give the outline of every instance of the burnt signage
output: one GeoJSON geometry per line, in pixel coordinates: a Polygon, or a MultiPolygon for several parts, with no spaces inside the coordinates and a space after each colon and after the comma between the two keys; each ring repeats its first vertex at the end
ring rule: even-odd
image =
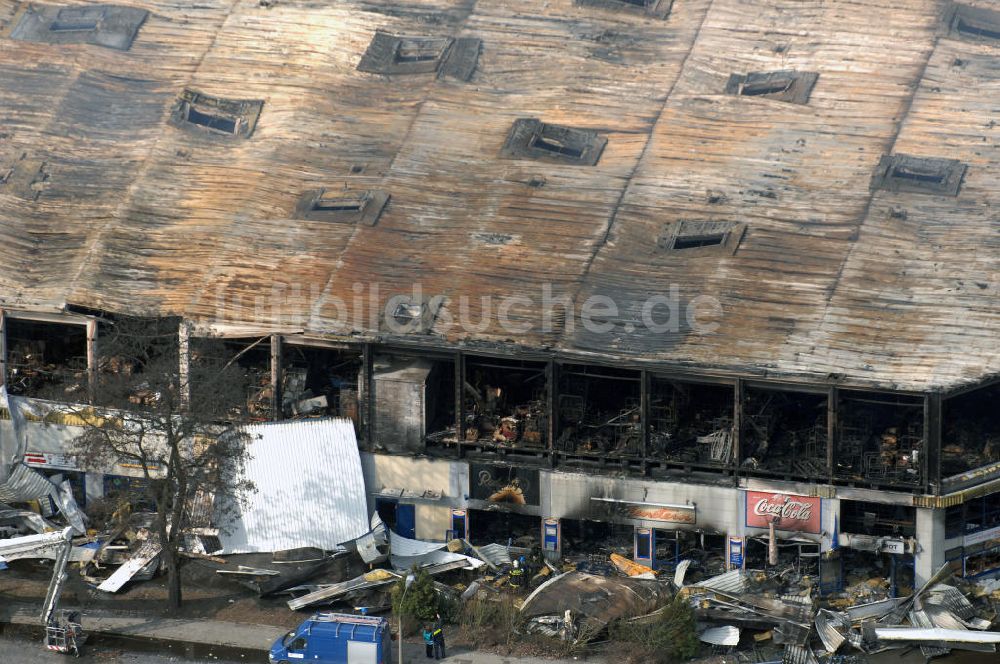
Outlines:
{"type": "Polygon", "coordinates": [[[790,494],[747,491],[746,496],[746,523],[747,527],[766,528],[773,522],[778,530],[801,532],[817,534],[821,533],[821,499],[817,497],[798,496],[790,494]]]}
{"type": "Polygon", "coordinates": [[[539,485],[539,470],[520,467],[482,464],[470,464],[470,486],[472,498],[500,504],[505,503],[520,505],[540,505],[539,485]]]}
{"type": "Polygon", "coordinates": [[[696,523],[696,511],[692,509],[636,504],[624,505],[625,515],[629,518],[639,520],[686,524],[692,525],[696,523]]]}

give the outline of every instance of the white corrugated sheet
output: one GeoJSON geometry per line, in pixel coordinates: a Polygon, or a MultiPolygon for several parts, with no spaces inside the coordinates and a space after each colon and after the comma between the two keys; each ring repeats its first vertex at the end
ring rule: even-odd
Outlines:
{"type": "Polygon", "coordinates": [[[154,559],[161,551],[161,546],[157,541],[147,540],[134,555],[124,563],[109,577],[96,587],[101,591],[114,593],[121,589],[127,582],[154,559]]]}
{"type": "Polygon", "coordinates": [[[305,547],[332,550],[369,532],[365,487],[353,423],[349,419],[331,418],[256,425],[246,428],[252,440],[249,444],[250,459],[243,470],[244,475],[254,483],[257,490],[235,518],[219,512],[223,554],[277,551],[305,547]]]}
{"type": "Polygon", "coordinates": [[[703,642],[714,645],[725,646],[734,646],[738,645],[740,638],[740,629],[734,626],[728,625],[726,626],[720,626],[707,629],[700,635],[699,639],[703,642]]]}

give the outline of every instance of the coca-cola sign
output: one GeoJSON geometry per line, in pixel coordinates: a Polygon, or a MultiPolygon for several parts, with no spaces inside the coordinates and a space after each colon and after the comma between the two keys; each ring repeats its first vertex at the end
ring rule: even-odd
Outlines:
{"type": "Polygon", "coordinates": [[[748,527],[767,528],[771,522],[775,522],[775,527],[780,530],[812,533],[817,534],[821,532],[821,499],[817,497],[800,496],[789,494],[747,491],[746,496],[746,523],[748,527]]]}

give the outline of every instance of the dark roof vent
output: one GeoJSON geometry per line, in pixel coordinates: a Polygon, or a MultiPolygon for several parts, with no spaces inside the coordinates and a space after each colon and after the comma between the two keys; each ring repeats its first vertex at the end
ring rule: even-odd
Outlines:
{"type": "Polygon", "coordinates": [[[995,42],[1000,41],[1000,11],[975,7],[955,3],[950,7],[946,16],[949,33],[953,37],[965,40],[984,42],[995,42]]]}
{"type": "Polygon", "coordinates": [[[681,221],[666,226],[663,233],[657,240],[658,247],[666,251],[698,250],[700,254],[706,252],[735,254],[745,232],[746,224],[727,221],[681,221]]]}
{"type": "Polygon", "coordinates": [[[629,11],[646,14],[658,18],[666,18],[671,11],[673,0],[576,0],[576,5],[602,8],[617,11],[629,11]]]}
{"type": "Polygon", "coordinates": [[[170,117],[170,123],[180,128],[205,132],[209,134],[234,138],[247,138],[251,136],[257,124],[264,102],[260,100],[235,100],[208,96],[192,90],[185,90],[178,100],[170,117]]]}
{"type": "Polygon", "coordinates": [[[399,295],[389,299],[382,313],[382,328],[396,334],[429,334],[432,329],[445,298],[441,295],[428,298],[424,296],[399,295]]]}
{"type": "Polygon", "coordinates": [[[523,118],[515,121],[501,150],[500,158],[523,159],[531,159],[563,164],[582,165],[596,165],[607,142],[607,138],[592,131],[545,123],[535,118],[523,118]]]}
{"type": "Polygon", "coordinates": [[[762,97],[779,101],[800,104],[807,104],[811,93],[819,74],[811,72],[800,72],[792,70],[781,70],[772,72],[755,72],[744,75],[738,74],[731,74],[724,92],[734,95],[762,97]]]}
{"type": "Polygon", "coordinates": [[[129,50],[140,28],[148,16],[148,11],[136,8],[111,5],[100,5],[61,7],[30,4],[11,34],[11,39],[54,44],[90,44],[125,51],[129,50]]]}
{"type": "Polygon", "coordinates": [[[967,166],[958,160],[949,159],[916,157],[900,154],[898,155],[885,155],[880,159],[871,183],[871,190],[881,189],[896,192],[906,192],[957,197],[967,166]]]}
{"type": "Polygon", "coordinates": [[[6,193],[25,200],[34,201],[38,200],[42,192],[46,188],[49,174],[46,170],[46,162],[42,160],[27,158],[27,154],[22,154],[20,158],[7,168],[0,167],[0,193],[6,193]]]}
{"type": "Polygon", "coordinates": [[[360,223],[371,226],[376,224],[390,198],[389,194],[381,190],[345,191],[319,189],[306,192],[301,198],[295,212],[295,218],[343,223],[360,223]]]}
{"type": "Polygon", "coordinates": [[[435,73],[465,81],[470,79],[476,68],[481,47],[481,40],[476,38],[426,37],[397,36],[377,31],[356,68],[360,71],[387,75],[404,74],[435,73]]]}

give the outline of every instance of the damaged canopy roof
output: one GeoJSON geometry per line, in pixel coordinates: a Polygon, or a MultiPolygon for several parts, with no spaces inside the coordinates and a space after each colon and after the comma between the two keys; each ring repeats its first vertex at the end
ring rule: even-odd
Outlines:
{"type": "Polygon", "coordinates": [[[242,470],[243,477],[254,483],[256,491],[247,497],[247,505],[222,504],[216,515],[224,554],[278,551],[308,547],[330,551],[369,532],[366,497],[359,453],[353,423],[347,419],[332,418],[247,426],[249,459],[242,470]]]}
{"type": "Polygon", "coordinates": [[[361,279],[386,295],[408,293],[414,283],[447,301],[424,343],[479,341],[729,371],[802,376],[919,390],[969,383],[1000,372],[998,286],[1000,238],[995,227],[1000,161],[991,129],[999,79],[990,17],[974,12],[943,17],[938,0],[859,5],[848,0],[806,4],[773,0],[658,3],[670,11],[665,21],[641,11],[611,11],[592,2],[469,3],[464,0],[429,0],[398,11],[394,2],[277,3],[263,11],[257,4],[207,0],[194,6],[159,4],[112,51],[99,45],[114,6],[84,2],[85,10],[62,14],[93,34],[73,41],[12,37],[25,3],[0,4],[0,106],[6,110],[0,143],[0,305],[51,309],[70,304],[113,311],[142,309],[269,326],[307,324],[309,334],[379,334],[369,315],[341,315],[361,279]],[[358,70],[378,33],[441,42],[441,52],[395,51],[394,59],[440,69],[449,44],[476,43],[462,76],[382,75],[358,70]],[[929,192],[919,171],[906,188],[869,189],[886,144],[897,154],[962,163],[966,168],[954,195],[929,192]],[[374,225],[331,223],[295,213],[308,191],[380,191],[390,198],[374,225]],[[592,166],[566,161],[582,147],[541,135],[531,148],[560,158],[505,158],[502,151],[512,126],[524,117],[606,141],[592,166]],[[725,94],[731,73],[815,73],[809,93],[788,104],[765,95],[725,94]],[[727,250],[658,244],[665,224],[721,222],[744,230],[727,250]],[[552,301],[580,304],[592,296],[610,296],[617,306],[608,332],[592,333],[557,307],[551,328],[543,328],[543,287],[552,301]],[[250,112],[176,126],[167,121],[187,83],[206,99],[252,101],[250,112]],[[681,316],[663,332],[643,326],[643,308],[653,296],[666,297],[681,316]],[[532,328],[515,334],[504,328],[496,303],[508,295],[520,298],[508,314],[532,328]],[[476,329],[447,328],[464,296],[476,329]]]}

